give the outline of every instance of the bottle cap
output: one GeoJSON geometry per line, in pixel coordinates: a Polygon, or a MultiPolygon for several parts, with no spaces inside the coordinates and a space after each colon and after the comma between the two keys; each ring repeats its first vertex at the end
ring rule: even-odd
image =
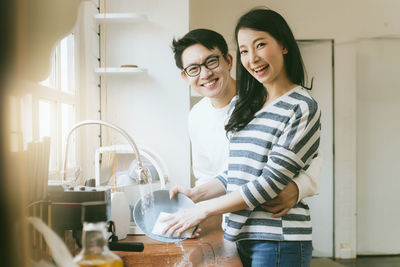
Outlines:
{"type": "Polygon", "coordinates": [[[81,221],[84,222],[93,222],[91,223],[100,222],[106,222],[108,217],[107,214],[107,202],[103,201],[93,201],[89,202],[83,202],[82,204],[81,217],[81,221]]]}

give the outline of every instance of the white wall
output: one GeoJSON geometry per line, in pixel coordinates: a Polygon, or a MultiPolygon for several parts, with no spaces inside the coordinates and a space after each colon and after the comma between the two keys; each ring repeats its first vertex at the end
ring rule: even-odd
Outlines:
{"type": "MultiPolygon", "coordinates": [[[[99,64],[98,60],[99,52],[98,46],[99,44],[98,27],[93,18],[98,12],[97,5],[92,1],[81,2],[77,21],[76,34],[76,51],[78,54],[76,58],[77,65],[79,69],[77,79],[79,81],[78,90],[80,100],[80,104],[77,111],[78,116],[77,121],[92,119],[100,119],[99,109],[100,105],[99,76],[93,71],[99,64]]],[[[77,160],[78,164],[82,167],[84,177],[94,178],[95,159],[94,158],[95,150],[99,147],[100,139],[96,138],[99,134],[99,126],[92,126],[90,127],[81,127],[79,131],[80,135],[78,146],[85,149],[79,150],[80,154],[77,160]]]]}
{"type": "Polygon", "coordinates": [[[358,221],[357,228],[358,254],[400,254],[399,208],[400,198],[399,190],[400,186],[399,175],[397,171],[398,155],[400,148],[399,134],[400,130],[400,121],[398,116],[400,109],[399,105],[400,95],[400,83],[399,78],[400,70],[398,66],[400,59],[400,38],[392,39],[376,39],[359,41],[357,52],[357,140],[357,177],[357,211],[358,221]]]}
{"type": "Polygon", "coordinates": [[[251,8],[262,5],[275,10],[283,15],[291,27],[297,39],[335,39],[335,45],[335,99],[335,202],[335,246],[336,257],[355,257],[357,247],[356,240],[356,183],[357,179],[356,166],[356,101],[356,39],[400,34],[400,18],[398,14],[400,7],[400,2],[395,0],[376,1],[372,0],[361,0],[347,1],[343,0],[327,1],[309,0],[305,1],[259,0],[246,1],[242,0],[190,0],[190,29],[202,27],[214,29],[225,36],[230,46],[230,51],[235,51],[233,31],[237,20],[240,16],[251,8]]]}
{"type": "MultiPolygon", "coordinates": [[[[123,64],[134,64],[147,69],[147,74],[123,76],[119,75],[103,77],[102,84],[102,118],[106,119],[105,96],[105,89],[106,83],[108,92],[107,99],[108,104],[107,115],[108,121],[112,122],[126,130],[139,145],[147,147],[158,153],[168,166],[170,182],[190,186],[190,164],[189,141],[187,130],[187,117],[189,110],[189,90],[180,76],[180,72],[175,65],[172,51],[170,47],[173,37],[182,35],[188,31],[188,0],[171,0],[167,1],[151,0],[115,0],[107,2],[107,12],[116,13],[133,12],[147,16],[148,20],[140,23],[112,24],[107,24],[107,41],[106,46],[108,67],[117,67],[123,64]]],[[[101,46],[104,53],[104,39],[101,39],[101,46]]],[[[103,63],[105,58],[102,53],[103,63]]]]}

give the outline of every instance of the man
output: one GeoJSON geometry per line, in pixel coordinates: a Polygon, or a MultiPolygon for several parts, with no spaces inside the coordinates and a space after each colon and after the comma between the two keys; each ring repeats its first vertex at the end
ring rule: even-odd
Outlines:
{"type": "MultiPolygon", "coordinates": [[[[236,83],[230,74],[233,58],[228,52],[228,48],[225,39],[217,32],[206,29],[198,29],[188,32],[182,39],[173,40],[172,46],[177,67],[182,70],[181,75],[191,88],[203,97],[191,110],[189,114],[189,132],[192,148],[192,166],[196,181],[196,186],[202,185],[215,178],[225,167],[224,163],[228,155],[229,142],[224,129],[225,122],[227,122],[227,113],[232,99],[236,94],[236,83]]],[[[321,160],[318,156],[312,162],[307,172],[302,172],[275,198],[267,202],[262,206],[267,210],[276,214],[272,217],[278,217],[282,216],[299,201],[304,198],[318,193],[321,160]]]]}

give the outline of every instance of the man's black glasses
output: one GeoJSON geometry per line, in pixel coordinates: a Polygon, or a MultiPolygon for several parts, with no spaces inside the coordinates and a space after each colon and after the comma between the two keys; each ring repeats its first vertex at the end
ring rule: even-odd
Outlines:
{"type": "Polygon", "coordinates": [[[219,57],[218,55],[214,55],[207,58],[204,63],[200,64],[192,64],[182,70],[190,77],[195,77],[199,75],[201,71],[201,66],[205,66],[207,69],[211,70],[216,69],[219,65],[219,57]]]}

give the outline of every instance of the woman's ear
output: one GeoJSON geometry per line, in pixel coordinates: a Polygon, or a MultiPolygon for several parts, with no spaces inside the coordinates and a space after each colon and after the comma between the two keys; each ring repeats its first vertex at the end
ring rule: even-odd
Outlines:
{"type": "Polygon", "coordinates": [[[286,47],[283,47],[283,54],[287,54],[288,52],[288,51],[286,47]]]}

